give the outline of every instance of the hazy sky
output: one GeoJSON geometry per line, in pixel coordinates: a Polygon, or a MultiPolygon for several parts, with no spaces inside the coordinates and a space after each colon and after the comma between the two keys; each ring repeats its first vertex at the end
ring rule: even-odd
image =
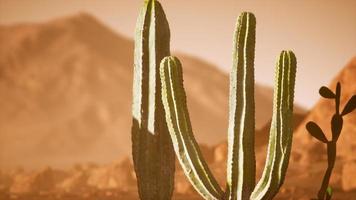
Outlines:
{"type": "MultiPolygon", "coordinates": [[[[296,92],[296,101],[307,107],[311,107],[319,97],[317,91],[320,86],[328,83],[336,74],[356,53],[356,0],[219,0],[161,0],[170,23],[172,34],[172,49],[198,56],[207,60],[228,72],[231,66],[231,59],[232,37],[236,19],[241,11],[250,11],[255,13],[257,19],[256,70],[256,81],[268,85],[273,85],[274,66],[276,57],[282,49],[293,49],[298,57],[298,68],[296,92]]],[[[10,24],[22,22],[42,22],[57,17],[75,14],[79,12],[86,12],[94,15],[113,29],[132,39],[137,15],[141,4],[143,0],[0,0],[0,24],[10,24]]]]}

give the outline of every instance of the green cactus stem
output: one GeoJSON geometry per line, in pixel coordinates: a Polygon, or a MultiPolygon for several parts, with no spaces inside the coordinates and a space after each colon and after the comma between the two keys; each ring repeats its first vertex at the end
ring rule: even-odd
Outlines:
{"type": "Polygon", "coordinates": [[[248,199],[255,185],[255,160],[254,145],[255,123],[254,79],[254,65],[255,43],[256,20],[253,14],[244,12],[240,15],[235,32],[233,54],[233,64],[230,79],[230,109],[229,118],[228,141],[227,181],[227,199],[231,200],[238,199],[248,199]]]}
{"type": "Polygon", "coordinates": [[[284,180],[288,165],[292,143],[292,137],[293,129],[292,131],[293,105],[296,68],[296,58],[293,52],[289,51],[283,51],[280,55],[276,68],[275,75],[275,86],[274,90],[273,111],[268,148],[267,160],[261,178],[257,184],[250,198],[256,200],[263,199],[272,199],[278,192],[284,180]]]}
{"type": "Polygon", "coordinates": [[[206,199],[222,199],[223,193],[220,187],[210,171],[204,159],[193,134],[186,102],[186,96],[183,85],[182,69],[181,64],[177,58],[173,57],[166,57],[161,63],[160,74],[161,72],[162,96],[163,103],[166,111],[166,118],[169,130],[178,159],[185,173],[189,180],[198,192],[206,199]]]}
{"type": "Polygon", "coordinates": [[[138,187],[140,198],[144,200],[163,200],[170,199],[172,195],[174,186],[174,169],[175,163],[174,152],[165,119],[164,111],[161,99],[161,86],[159,76],[159,64],[163,57],[170,55],[170,33],[169,26],[164,11],[158,1],[152,0],[146,0],[140,13],[136,27],[135,48],[133,96],[132,115],[133,115],[132,136],[132,151],[135,170],[138,182],[138,187]]]}

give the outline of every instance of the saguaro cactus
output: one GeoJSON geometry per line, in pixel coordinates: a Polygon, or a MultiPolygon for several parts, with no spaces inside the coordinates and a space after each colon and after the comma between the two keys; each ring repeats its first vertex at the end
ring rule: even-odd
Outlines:
{"type": "Polygon", "coordinates": [[[170,55],[170,32],[168,23],[164,12],[159,2],[152,0],[146,0],[139,16],[136,28],[135,47],[134,76],[132,113],[133,117],[132,134],[132,151],[140,198],[146,200],[163,200],[170,199],[173,191],[174,177],[174,152],[164,116],[165,116],[163,106],[161,100],[161,86],[159,76],[159,64],[163,57],[170,55]]]}
{"type": "Polygon", "coordinates": [[[206,199],[251,199],[255,200],[264,199],[272,199],[277,193],[284,180],[288,164],[292,139],[292,120],[295,78],[296,70],[296,59],[292,51],[282,51],[277,62],[275,77],[274,104],[267,159],[261,180],[255,185],[254,125],[254,70],[255,20],[254,14],[245,12],[239,17],[234,41],[233,66],[230,79],[230,112],[228,136],[227,190],[223,192],[206,164],[193,134],[186,102],[186,97],[183,85],[182,67],[178,59],[174,57],[167,57],[162,60],[160,69],[162,89],[162,99],[165,111],[167,123],[177,157],[186,175],[196,190],[206,199]]]}

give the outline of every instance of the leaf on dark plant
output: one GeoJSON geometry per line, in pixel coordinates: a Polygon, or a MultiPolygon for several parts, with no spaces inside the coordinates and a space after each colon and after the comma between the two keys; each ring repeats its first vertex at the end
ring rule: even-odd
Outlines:
{"type": "Polygon", "coordinates": [[[345,115],[352,112],[352,111],[356,109],[356,95],[353,95],[347,103],[343,110],[341,115],[345,115]]]}
{"type": "Polygon", "coordinates": [[[335,98],[335,94],[328,88],[324,86],[320,88],[319,91],[319,92],[322,97],[331,99],[335,98]]]}
{"type": "Polygon", "coordinates": [[[332,188],[329,186],[326,191],[326,200],[331,200],[331,199],[333,192],[332,188]]]}
{"type": "Polygon", "coordinates": [[[332,135],[333,141],[337,141],[341,132],[343,124],[343,119],[341,115],[336,114],[334,115],[333,116],[331,121],[332,135]]]}
{"type": "Polygon", "coordinates": [[[328,141],[323,132],[321,128],[314,122],[311,121],[307,123],[306,128],[311,135],[315,138],[322,142],[327,143],[328,141]]]}

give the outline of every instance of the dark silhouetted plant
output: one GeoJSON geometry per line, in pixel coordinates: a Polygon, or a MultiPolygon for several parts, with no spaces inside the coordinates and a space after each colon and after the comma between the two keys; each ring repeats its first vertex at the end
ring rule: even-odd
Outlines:
{"type": "Polygon", "coordinates": [[[336,89],[335,93],[328,88],[324,86],[320,88],[319,92],[321,96],[327,99],[331,99],[335,101],[335,113],[332,117],[331,121],[331,125],[332,139],[329,141],[326,137],[323,131],[315,122],[311,121],[307,123],[306,128],[311,135],[318,140],[326,144],[327,145],[328,165],[319,191],[317,197],[318,200],[331,199],[332,195],[332,189],[329,185],[329,181],[335,164],[336,156],[336,150],[337,142],[341,133],[343,125],[343,117],[351,112],[356,109],[356,95],[353,95],[350,99],[346,104],[343,110],[340,113],[341,84],[338,82],[336,86],[336,89]]]}
{"type": "Polygon", "coordinates": [[[255,186],[255,158],[254,145],[255,123],[254,76],[255,37],[256,23],[255,16],[251,13],[244,12],[239,17],[234,37],[233,52],[233,65],[230,78],[230,106],[228,136],[227,190],[223,192],[209,169],[196,141],[193,134],[186,102],[186,96],[183,84],[183,74],[180,61],[174,57],[167,57],[162,60],[160,71],[162,90],[162,99],[166,116],[166,120],[177,157],[187,177],[197,191],[206,199],[252,200],[272,199],[278,192],[284,180],[288,165],[292,141],[292,121],[294,92],[296,69],[296,59],[294,53],[290,51],[282,51],[278,59],[275,72],[274,104],[267,158],[262,177],[255,186]]]}
{"type": "Polygon", "coordinates": [[[161,87],[159,75],[159,65],[161,60],[166,56],[170,55],[170,32],[168,23],[164,12],[159,2],[152,0],[146,0],[139,16],[136,27],[134,69],[133,93],[132,116],[133,114],[132,134],[132,151],[135,171],[137,178],[139,195],[141,199],[148,200],[165,200],[171,198],[174,186],[174,179],[175,157],[165,118],[164,110],[161,99],[161,87]]]}

